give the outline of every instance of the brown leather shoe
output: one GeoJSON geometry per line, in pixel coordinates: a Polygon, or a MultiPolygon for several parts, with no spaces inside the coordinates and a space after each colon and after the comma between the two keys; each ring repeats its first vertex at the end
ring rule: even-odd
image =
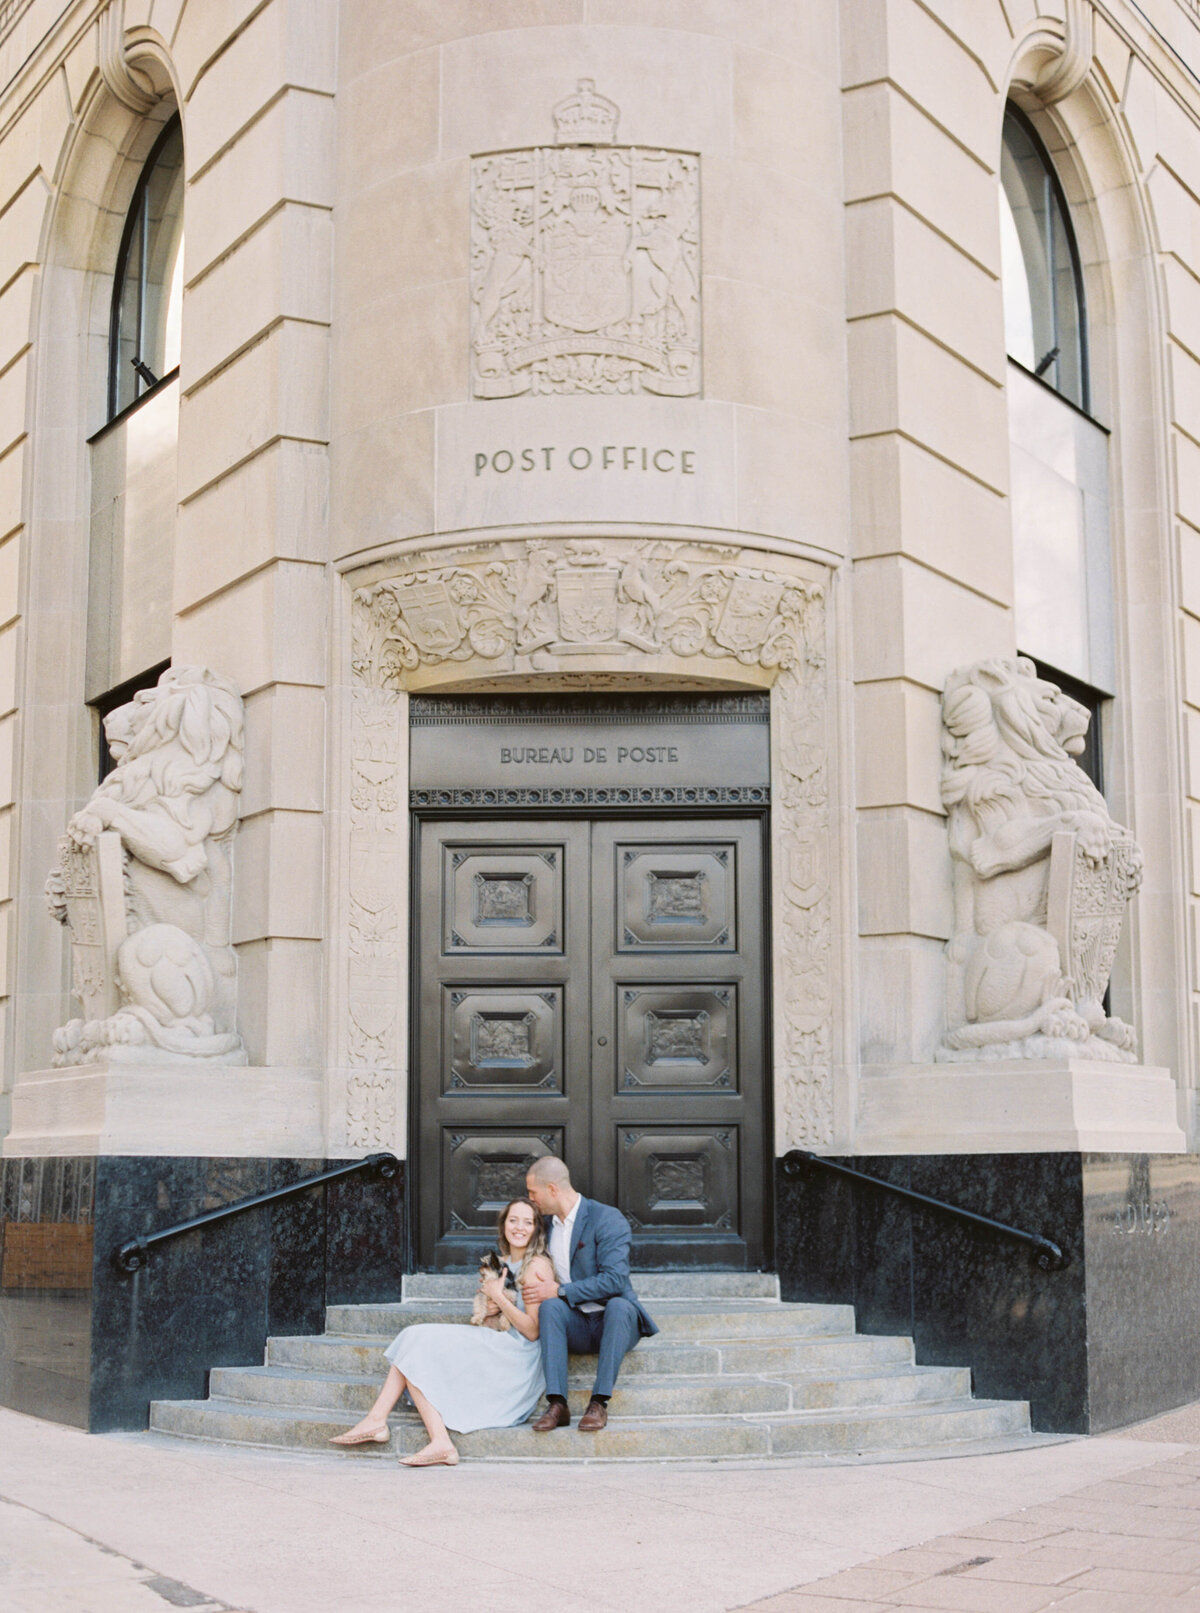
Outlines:
{"type": "Polygon", "coordinates": [[[607,1409],[606,1405],[593,1397],[578,1424],[578,1432],[590,1433],[605,1429],[607,1422],[607,1409]]]}
{"type": "Polygon", "coordinates": [[[559,1401],[552,1401],[543,1415],[533,1423],[532,1427],[534,1432],[542,1433],[552,1431],[557,1428],[569,1426],[571,1419],[567,1405],[559,1401]]]}

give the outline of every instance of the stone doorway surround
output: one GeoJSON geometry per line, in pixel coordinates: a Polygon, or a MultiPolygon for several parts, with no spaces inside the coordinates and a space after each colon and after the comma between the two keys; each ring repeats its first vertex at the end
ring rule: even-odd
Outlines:
{"type": "Polygon", "coordinates": [[[345,567],[334,769],[342,787],[334,806],[330,931],[331,1004],[327,1110],[329,1152],[341,1157],[388,1147],[404,1155],[408,1138],[409,878],[408,696],[423,691],[474,693],[645,690],[771,690],[771,889],[772,1003],[770,1030],[775,1152],[794,1147],[829,1149],[848,1133],[854,1102],[845,1052],[850,1019],[845,958],[851,897],[848,848],[838,846],[841,758],[831,569],[785,546],[685,534],[648,535],[644,526],[635,533],[505,534],[401,548],[345,567]]]}

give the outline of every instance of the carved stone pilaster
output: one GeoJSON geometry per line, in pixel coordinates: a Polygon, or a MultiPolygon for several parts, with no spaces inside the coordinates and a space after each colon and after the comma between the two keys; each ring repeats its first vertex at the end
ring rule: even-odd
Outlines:
{"type": "Polygon", "coordinates": [[[346,1144],[352,1148],[382,1148],[394,1145],[397,1116],[397,1083],[406,1064],[402,1048],[406,910],[402,902],[405,816],[402,812],[404,747],[403,702],[395,691],[362,681],[353,690],[351,720],[350,842],[348,876],[348,973],[346,1045],[349,1068],[346,1096],[346,1144]]]}
{"type": "Polygon", "coordinates": [[[783,1027],[777,1026],[775,1079],[776,1149],[829,1147],[833,1139],[832,1036],[833,1015],[829,760],[825,592],[814,586],[805,597],[798,643],[803,653],[781,674],[773,692],[777,786],[772,811],[772,834],[776,865],[774,959],[775,992],[783,1027]]]}

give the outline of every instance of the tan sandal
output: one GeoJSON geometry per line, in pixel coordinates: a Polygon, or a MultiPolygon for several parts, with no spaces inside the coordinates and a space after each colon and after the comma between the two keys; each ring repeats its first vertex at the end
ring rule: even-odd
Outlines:
{"type": "Polygon", "coordinates": [[[460,1459],[458,1451],[454,1450],[440,1455],[429,1456],[419,1453],[406,1457],[399,1458],[400,1464],[413,1468],[420,1468],[438,1466],[452,1467],[458,1465],[460,1459]]]}
{"type": "Polygon", "coordinates": [[[386,1425],[380,1428],[364,1430],[357,1432],[352,1430],[329,1439],[330,1444],[344,1447],[370,1443],[388,1443],[391,1437],[389,1429],[386,1425]]]}

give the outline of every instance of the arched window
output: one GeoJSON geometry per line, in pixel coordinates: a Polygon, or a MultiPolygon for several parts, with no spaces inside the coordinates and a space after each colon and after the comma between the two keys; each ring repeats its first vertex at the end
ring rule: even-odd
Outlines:
{"type": "Polygon", "coordinates": [[[123,233],[114,280],[109,353],[109,418],[118,414],[178,367],[182,300],[183,228],[183,139],[178,114],[165,125],[139,177],[123,233]]]}
{"type": "Polygon", "coordinates": [[[1078,254],[1061,188],[1043,146],[1023,116],[1010,105],[1004,119],[1001,171],[1001,237],[1006,339],[1008,356],[1082,409],[1088,410],[1086,334],[1082,282],[1078,254]]]}
{"type": "Polygon", "coordinates": [[[1010,456],[1009,500],[1013,549],[1013,603],[1018,650],[1035,661],[1041,674],[1063,687],[1093,714],[1088,750],[1082,760],[1095,782],[1101,784],[1102,711],[1115,689],[1115,630],[1109,511],[1109,435],[1090,415],[1084,294],[1079,255],[1065,198],[1044,146],[1023,114],[1010,106],[1005,115],[1000,170],[1000,207],[1003,305],[1008,356],[1007,395],[1010,456]]]}

